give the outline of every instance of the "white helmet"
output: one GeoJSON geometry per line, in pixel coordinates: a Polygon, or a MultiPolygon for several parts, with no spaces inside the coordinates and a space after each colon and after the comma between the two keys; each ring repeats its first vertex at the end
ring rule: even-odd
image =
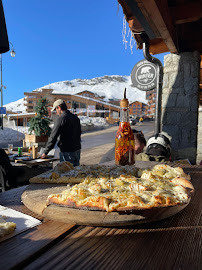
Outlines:
{"type": "Polygon", "coordinates": [[[160,133],[158,133],[149,138],[149,139],[146,146],[146,154],[156,156],[164,156],[168,158],[170,156],[171,152],[170,140],[164,135],[160,133]]]}

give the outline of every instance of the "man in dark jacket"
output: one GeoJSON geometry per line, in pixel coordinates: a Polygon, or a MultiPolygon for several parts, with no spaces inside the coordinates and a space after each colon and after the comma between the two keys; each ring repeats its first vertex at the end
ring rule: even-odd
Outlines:
{"type": "Polygon", "coordinates": [[[70,112],[67,108],[66,103],[61,99],[59,99],[54,102],[53,106],[52,111],[56,110],[56,114],[60,116],[56,120],[50,136],[47,143],[45,150],[41,157],[43,158],[47,158],[47,155],[50,150],[53,149],[58,138],[59,138],[58,145],[60,149],[60,162],[67,161],[71,162],[74,166],[78,166],[80,161],[81,138],[81,130],[80,119],[75,115],[70,112]]]}

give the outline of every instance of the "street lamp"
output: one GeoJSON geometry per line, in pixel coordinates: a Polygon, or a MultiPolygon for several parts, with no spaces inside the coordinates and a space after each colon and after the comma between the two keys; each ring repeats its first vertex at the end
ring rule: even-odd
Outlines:
{"type": "MultiPolygon", "coordinates": [[[[1,66],[1,91],[0,89],[1,93],[1,127],[3,131],[3,88],[6,89],[6,86],[3,85],[2,76],[2,54],[0,54],[1,58],[0,60],[1,66]]],[[[11,44],[12,48],[10,52],[11,56],[11,57],[15,57],[16,54],[14,50],[13,44],[10,42],[9,43],[11,44]]]]}
{"type": "Polygon", "coordinates": [[[10,42],[9,42],[12,46],[12,50],[10,51],[11,57],[15,57],[16,54],[14,50],[13,44],[10,42]]]}

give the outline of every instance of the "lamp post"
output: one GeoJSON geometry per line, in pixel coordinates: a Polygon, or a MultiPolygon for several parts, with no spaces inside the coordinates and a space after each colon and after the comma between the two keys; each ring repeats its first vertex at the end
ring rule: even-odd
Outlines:
{"type": "MultiPolygon", "coordinates": [[[[3,109],[3,88],[7,89],[6,88],[3,84],[2,77],[2,54],[0,54],[1,58],[0,60],[1,66],[1,109],[2,111],[3,109]]],[[[9,42],[12,46],[12,48],[10,52],[11,56],[11,57],[15,57],[16,54],[14,50],[13,45],[11,42],[9,42]]],[[[2,131],[3,129],[3,113],[1,110],[1,125],[2,131]]]]}

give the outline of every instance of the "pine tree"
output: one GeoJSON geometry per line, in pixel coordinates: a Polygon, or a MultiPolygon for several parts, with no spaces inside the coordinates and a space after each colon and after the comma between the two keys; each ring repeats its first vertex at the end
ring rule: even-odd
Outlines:
{"type": "Polygon", "coordinates": [[[51,132],[51,128],[49,126],[51,120],[48,116],[48,101],[45,96],[44,98],[39,99],[35,108],[36,116],[30,119],[29,124],[29,130],[30,134],[31,134],[33,130],[36,136],[47,135],[49,136],[51,132]]]}

